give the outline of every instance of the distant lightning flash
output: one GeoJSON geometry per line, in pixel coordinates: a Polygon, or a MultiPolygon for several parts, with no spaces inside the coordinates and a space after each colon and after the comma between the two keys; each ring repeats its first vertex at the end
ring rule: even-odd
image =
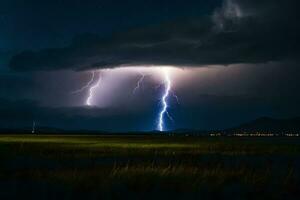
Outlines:
{"type": "Polygon", "coordinates": [[[91,85],[94,81],[95,76],[95,72],[93,71],[92,70],[92,75],[90,81],[85,85],[81,88],[70,93],[72,94],[76,94],[82,92],[90,87],[91,85]]]}
{"type": "Polygon", "coordinates": [[[89,89],[89,93],[85,103],[87,106],[91,106],[92,105],[92,101],[94,94],[95,89],[98,87],[99,87],[101,80],[100,71],[99,73],[99,77],[97,82],[93,85],[92,85],[95,81],[95,71],[92,71],[92,75],[91,78],[88,83],[81,88],[72,92],[71,93],[71,94],[75,94],[80,93],[88,89],[89,89]]]}
{"type": "Polygon", "coordinates": [[[165,90],[161,100],[163,106],[159,114],[159,120],[158,127],[159,131],[164,131],[165,129],[164,124],[164,119],[165,113],[173,122],[173,118],[170,115],[167,110],[168,108],[168,104],[167,100],[171,89],[171,82],[167,69],[163,69],[164,75],[165,90]]]}
{"type": "Polygon", "coordinates": [[[175,99],[178,105],[180,105],[179,99],[178,96],[173,92],[175,91],[171,91],[172,95],[175,99]]]}
{"type": "Polygon", "coordinates": [[[140,88],[141,84],[143,81],[145,77],[145,75],[144,74],[140,72],[141,76],[137,83],[137,84],[133,91],[133,93],[134,95],[139,88],[140,88]]]}
{"type": "Polygon", "coordinates": [[[100,86],[101,80],[101,75],[99,72],[99,77],[97,82],[92,86],[89,88],[89,93],[88,97],[86,101],[86,105],[88,106],[92,106],[92,100],[96,89],[100,86]]]}

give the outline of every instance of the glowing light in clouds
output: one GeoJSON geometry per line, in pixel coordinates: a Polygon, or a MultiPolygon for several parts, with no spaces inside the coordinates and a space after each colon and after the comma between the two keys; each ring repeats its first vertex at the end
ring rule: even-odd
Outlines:
{"type": "MultiPolygon", "coordinates": [[[[170,115],[168,111],[168,98],[171,96],[176,99],[177,103],[179,104],[178,98],[175,94],[171,89],[172,85],[171,81],[170,74],[175,72],[179,69],[168,67],[128,67],[124,68],[108,69],[99,70],[98,79],[96,82],[96,72],[93,71],[90,81],[84,86],[80,89],[71,93],[78,93],[83,91],[88,90],[88,94],[85,101],[85,106],[98,106],[100,102],[97,102],[97,95],[99,98],[99,92],[104,98],[108,93],[103,96],[104,89],[105,90],[110,92],[114,92],[111,87],[111,85],[108,86],[107,80],[102,80],[102,73],[107,75],[107,73],[112,74],[113,72],[113,78],[119,77],[118,78],[119,81],[121,73],[123,76],[121,77],[127,77],[124,75],[131,76],[128,74],[138,72],[142,76],[138,80],[135,87],[133,89],[132,94],[134,95],[141,85],[145,78],[146,74],[151,74],[154,80],[158,81],[163,80],[164,90],[163,94],[160,98],[161,106],[161,110],[159,111],[159,115],[157,123],[157,129],[160,131],[166,131],[166,125],[165,118],[168,117],[172,121],[174,121],[170,115]],[[107,85],[100,89],[101,81],[105,82],[102,83],[107,85]]],[[[103,105],[103,100],[101,102],[103,105]]]]}

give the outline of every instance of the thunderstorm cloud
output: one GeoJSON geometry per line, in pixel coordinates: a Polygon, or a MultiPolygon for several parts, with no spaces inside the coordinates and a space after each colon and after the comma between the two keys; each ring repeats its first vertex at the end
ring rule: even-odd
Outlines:
{"type": "MultiPolygon", "coordinates": [[[[299,116],[300,110],[299,100],[300,70],[299,65],[300,49],[299,0],[177,0],[169,1],[153,0],[149,1],[133,0],[82,0],[2,0],[0,6],[0,129],[30,129],[34,119],[39,127],[54,127],[72,130],[146,131],[156,129],[159,112],[161,108],[161,97],[164,89],[159,66],[173,66],[174,73],[170,73],[172,85],[168,111],[175,121],[166,121],[166,129],[222,129],[235,126],[260,117],[290,118],[299,116]],[[93,106],[87,106],[86,101],[89,94],[89,87],[74,93],[91,81],[91,69],[100,74],[103,80],[93,95],[93,106]],[[138,90],[134,91],[141,76],[145,75],[138,90]],[[174,98],[175,93],[179,99],[179,105],[174,98]]],[[[91,85],[98,79],[97,75],[91,85]]]]}
{"type": "Polygon", "coordinates": [[[299,2],[294,0],[279,0],[275,3],[270,0],[226,0],[209,13],[205,13],[199,16],[181,18],[157,24],[142,26],[125,31],[119,31],[106,36],[99,36],[95,34],[85,34],[75,37],[69,46],[54,48],[50,48],[32,51],[25,51],[14,56],[10,62],[10,68],[20,71],[70,69],[78,70],[136,65],[168,65],[179,66],[226,65],[240,63],[264,63],[274,61],[282,61],[299,59],[299,41],[300,27],[297,21],[300,17],[298,12],[299,2]]]}

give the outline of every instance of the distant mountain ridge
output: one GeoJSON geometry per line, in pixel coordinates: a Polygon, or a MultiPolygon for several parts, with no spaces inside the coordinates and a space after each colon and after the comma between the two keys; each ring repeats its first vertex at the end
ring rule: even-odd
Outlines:
{"type": "Polygon", "coordinates": [[[235,131],[233,130],[240,131],[252,132],[257,131],[300,131],[300,117],[293,118],[287,119],[278,119],[267,117],[262,117],[247,123],[241,124],[240,126],[227,130],[235,131]]]}
{"type": "MultiPolygon", "coordinates": [[[[212,132],[222,132],[226,134],[237,132],[295,132],[300,132],[300,117],[293,118],[287,119],[278,119],[267,117],[262,117],[257,119],[240,125],[236,127],[231,128],[222,130],[207,130],[185,129],[178,129],[164,132],[154,131],[119,132],[102,131],[92,130],[66,130],[58,128],[52,127],[36,127],[36,134],[93,134],[98,135],[96,134],[113,135],[125,134],[131,135],[129,134],[149,135],[153,134],[154,135],[160,134],[171,133],[177,135],[189,134],[202,135],[207,135],[212,132]]],[[[0,134],[27,134],[31,133],[31,127],[15,129],[0,129],[0,134]]]]}

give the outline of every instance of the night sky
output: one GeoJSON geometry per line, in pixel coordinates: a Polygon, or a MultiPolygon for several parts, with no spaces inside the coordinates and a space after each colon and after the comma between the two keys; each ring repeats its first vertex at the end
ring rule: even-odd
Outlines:
{"type": "Polygon", "coordinates": [[[299,1],[295,0],[169,0],[135,0],[129,1],[103,0],[0,0],[0,129],[23,129],[30,126],[34,120],[38,126],[60,128],[73,130],[134,131],[144,131],[157,130],[160,112],[163,107],[162,98],[166,89],[165,71],[171,81],[171,89],[167,99],[169,116],[164,115],[164,130],[185,129],[199,129],[203,130],[229,128],[260,117],[287,118],[298,117],[300,113],[300,96],[299,92],[300,80],[300,22],[299,1]]]}

